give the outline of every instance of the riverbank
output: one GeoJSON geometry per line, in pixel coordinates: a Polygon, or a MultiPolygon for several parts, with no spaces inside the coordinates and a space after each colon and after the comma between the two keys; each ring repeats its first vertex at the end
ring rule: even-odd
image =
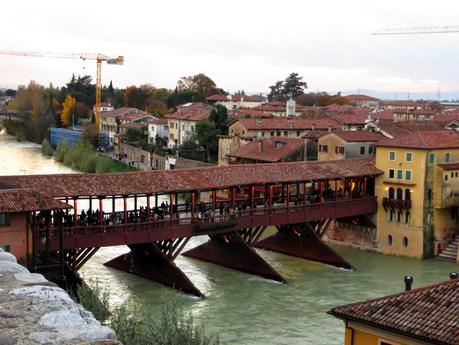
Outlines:
{"type": "Polygon", "coordinates": [[[55,150],[52,147],[45,138],[42,143],[41,150],[43,154],[49,157],[54,157],[55,160],[73,169],[86,173],[102,173],[121,172],[138,171],[137,168],[127,165],[120,161],[115,160],[107,156],[96,152],[93,146],[88,143],[80,143],[73,147],[69,147],[66,143],[59,144],[55,150]]]}

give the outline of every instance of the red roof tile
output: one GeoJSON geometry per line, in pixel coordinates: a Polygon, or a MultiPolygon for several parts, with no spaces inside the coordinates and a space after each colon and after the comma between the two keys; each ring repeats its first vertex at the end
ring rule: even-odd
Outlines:
{"type": "Polygon", "coordinates": [[[111,111],[102,112],[100,115],[102,117],[108,117],[121,118],[123,119],[130,116],[147,115],[147,113],[139,109],[135,108],[125,107],[120,107],[122,108],[118,108],[111,111]]]}
{"type": "Polygon", "coordinates": [[[420,131],[412,133],[408,135],[399,136],[392,139],[387,139],[379,142],[377,146],[391,147],[429,149],[459,148],[459,132],[448,130],[441,131],[420,131]]]}
{"type": "Polygon", "coordinates": [[[294,162],[267,164],[249,164],[163,171],[92,174],[27,175],[13,176],[0,176],[0,184],[14,185],[39,191],[51,197],[128,195],[180,191],[205,190],[235,186],[257,184],[289,182],[300,182],[312,180],[377,175],[382,174],[371,159],[349,159],[351,160],[294,162]]]}
{"type": "Polygon", "coordinates": [[[11,213],[24,212],[39,211],[57,209],[63,209],[70,207],[64,203],[42,194],[36,191],[25,189],[0,189],[0,213],[11,213]]]}
{"type": "Polygon", "coordinates": [[[261,119],[249,118],[242,118],[238,120],[245,127],[249,130],[255,130],[259,129],[264,130],[303,130],[315,128],[316,129],[327,129],[338,125],[336,121],[332,119],[326,118],[311,119],[307,118],[289,117],[276,117],[274,118],[261,119]]]}
{"type": "Polygon", "coordinates": [[[459,279],[454,279],[441,283],[385,297],[332,308],[329,313],[341,319],[354,321],[407,336],[433,344],[454,345],[459,344],[459,279]]]}
{"type": "Polygon", "coordinates": [[[373,97],[365,95],[355,94],[351,94],[343,97],[353,101],[380,101],[380,99],[373,97]]]}
{"type": "Polygon", "coordinates": [[[246,95],[242,96],[238,96],[234,95],[230,96],[231,95],[227,95],[215,94],[217,95],[213,95],[206,98],[207,101],[219,101],[226,102],[224,101],[243,102],[262,102],[263,100],[256,96],[250,96],[246,95]]]}
{"type": "MultiPolygon", "coordinates": [[[[336,131],[329,134],[334,134],[342,139],[347,142],[377,142],[386,138],[382,135],[378,133],[370,131],[336,131]]],[[[326,133],[324,136],[327,135],[326,133]]]]}
{"type": "Polygon", "coordinates": [[[176,112],[166,115],[165,117],[170,119],[174,119],[192,121],[199,121],[208,119],[212,110],[215,108],[207,104],[201,103],[191,103],[178,106],[176,112]]]}
{"type": "Polygon", "coordinates": [[[383,111],[371,112],[371,118],[375,120],[377,119],[384,120],[382,119],[392,120],[393,122],[394,116],[394,112],[390,110],[385,110],[383,111]]]}
{"type": "Polygon", "coordinates": [[[304,148],[305,143],[303,139],[295,138],[277,137],[273,137],[265,140],[257,140],[246,144],[242,146],[234,152],[227,155],[229,156],[265,162],[277,162],[288,157],[294,153],[304,148]]]}
{"type": "Polygon", "coordinates": [[[436,164],[444,170],[448,171],[453,170],[459,170],[459,163],[442,163],[440,164],[436,164]]]}

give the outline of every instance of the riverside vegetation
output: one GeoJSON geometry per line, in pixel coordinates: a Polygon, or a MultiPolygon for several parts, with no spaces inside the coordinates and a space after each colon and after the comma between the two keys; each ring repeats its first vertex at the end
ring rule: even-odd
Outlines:
{"type": "Polygon", "coordinates": [[[110,326],[116,333],[119,341],[126,345],[219,345],[220,343],[218,335],[208,335],[202,325],[196,325],[191,314],[187,314],[178,305],[175,300],[171,299],[167,300],[161,307],[161,314],[159,318],[155,318],[146,312],[141,304],[133,300],[129,300],[113,311],[110,311],[109,304],[109,294],[108,290],[102,288],[97,281],[90,281],[90,285],[83,284],[78,289],[77,298],[86,310],[91,311],[96,319],[97,319],[103,324],[110,326]]]}
{"type": "Polygon", "coordinates": [[[86,173],[96,173],[119,172],[134,171],[139,170],[134,167],[129,166],[121,162],[98,153],[90,143],[86,142],[82,142],[76,145],[72,148],[65,142],[61,143],[54,149],[47,139],[43,139],[41,150],[44,155],[50,156],[54,156],[55,160],[62,163],[67,166],[79,171],[86,173]]]}

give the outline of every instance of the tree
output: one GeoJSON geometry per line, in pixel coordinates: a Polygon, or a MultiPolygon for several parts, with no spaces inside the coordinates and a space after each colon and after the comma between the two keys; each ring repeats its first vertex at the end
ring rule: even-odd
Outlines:
{"type": "Polygon", "coordinates": [[[201,120],[196,125],[195,132],[193,136],[193,140],[206,152],[206,158],[208,162],[211,161],[211,150],[215,150],[218,146],[217,137],[217,129],[214,122],[209,120],[201,120]]]}
{"type": "Polygon", "coordinates": [[[81,102],[92,108],[95,103],[95,98],[96,88],[95,84],[92,84],[92,80],[91,76],[87,75],[83,76],[84,77],[78,76],[77,79],[73,73],[71,80],[65,87],[61,88],[60,97],[60,101],[63,102],[66,96],[70,95],[76,99],[76,101],[81,102]]]}
{"type": "Polygon", "coordinates": [[[142,88],[139,88],[133,85],[127,88],[124,93],[124,105],[128,107],[132,107],[140,109],[144,109],[145,107],[145,102],[149,96],[149,95],[148,91],[142,88]]]}
{"type": "Polygon", "coordinates": [[[302,81],[303,77],[300,77],[298,73],[292,73],[283,81],[277,81],[274,86],[270,86],[271,90],[267,98],[271,101],[284,101],[288,99],[290,95],[295,99],[300,95],[304,94],[304,91],[307,87],[307,82],[302,81]]]}
{"type": "Polygon", "coordinates": [[[167,104],[168,108],[174,108],[179,105],[192,102],[201,102],[205,100],[203,96],[198,93],[194,91],[188,90],[178,91],[176,88],[176,91],[168,97],[167,104]]]}
{"type": "Polygon", "coordinates": [[[228,114],[227,109],[226,107],[219,104],[210,112],[209,119],[210,120],[214,123],[217,130],[217,134],[222,135],[226,134],[228,121],[228,114]]]}
{"type": "Polygon", "coordinates": [[[177,91],[191,91],[195,92],[199,95],[204,99],[207,97],[217,93],[221,93],[223,90],[217,88],[215,82],[204,74],[202,73],[193,76],[183,77],[177,82],[177,91]]]}
{"type": "Polygon", "coordinates": [[[66,126],[70,125],[70,119],[71,115],[74,115],[74,112],[76,104],[76,100],[71,95],[67,95],[63,104],[63,109],[60,118],[62,124],[66,126]]]}

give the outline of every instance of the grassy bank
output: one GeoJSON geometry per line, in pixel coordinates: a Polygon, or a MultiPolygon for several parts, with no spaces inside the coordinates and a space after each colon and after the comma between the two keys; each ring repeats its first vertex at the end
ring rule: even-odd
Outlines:
{"type": "Polygon", "coordinates": [[[13,120],[5,119],[3,121],[3,126],[4,126],[7,133],[8,134],[16,137],[18,141],[23,141],[27,140],[26,135],[26,134],[28,130],[24,123],[22,122],[17,121],[13,120]]]}
{"type": "Polygon", "coordinates": [[[130,171],[137,171],[138,169],[127,165],[119,161],[114,160],[109,157],[100,154],[96,152],[93,146],[88,143],[80,143],[72,148],[65,142],[58,145],[55,151],[47,139],[44,139],[42,143],[42,153],[48,156],[54,156],[55,160],[71,168],[82,172],[89,173],[125,172],[130,171]]]}

